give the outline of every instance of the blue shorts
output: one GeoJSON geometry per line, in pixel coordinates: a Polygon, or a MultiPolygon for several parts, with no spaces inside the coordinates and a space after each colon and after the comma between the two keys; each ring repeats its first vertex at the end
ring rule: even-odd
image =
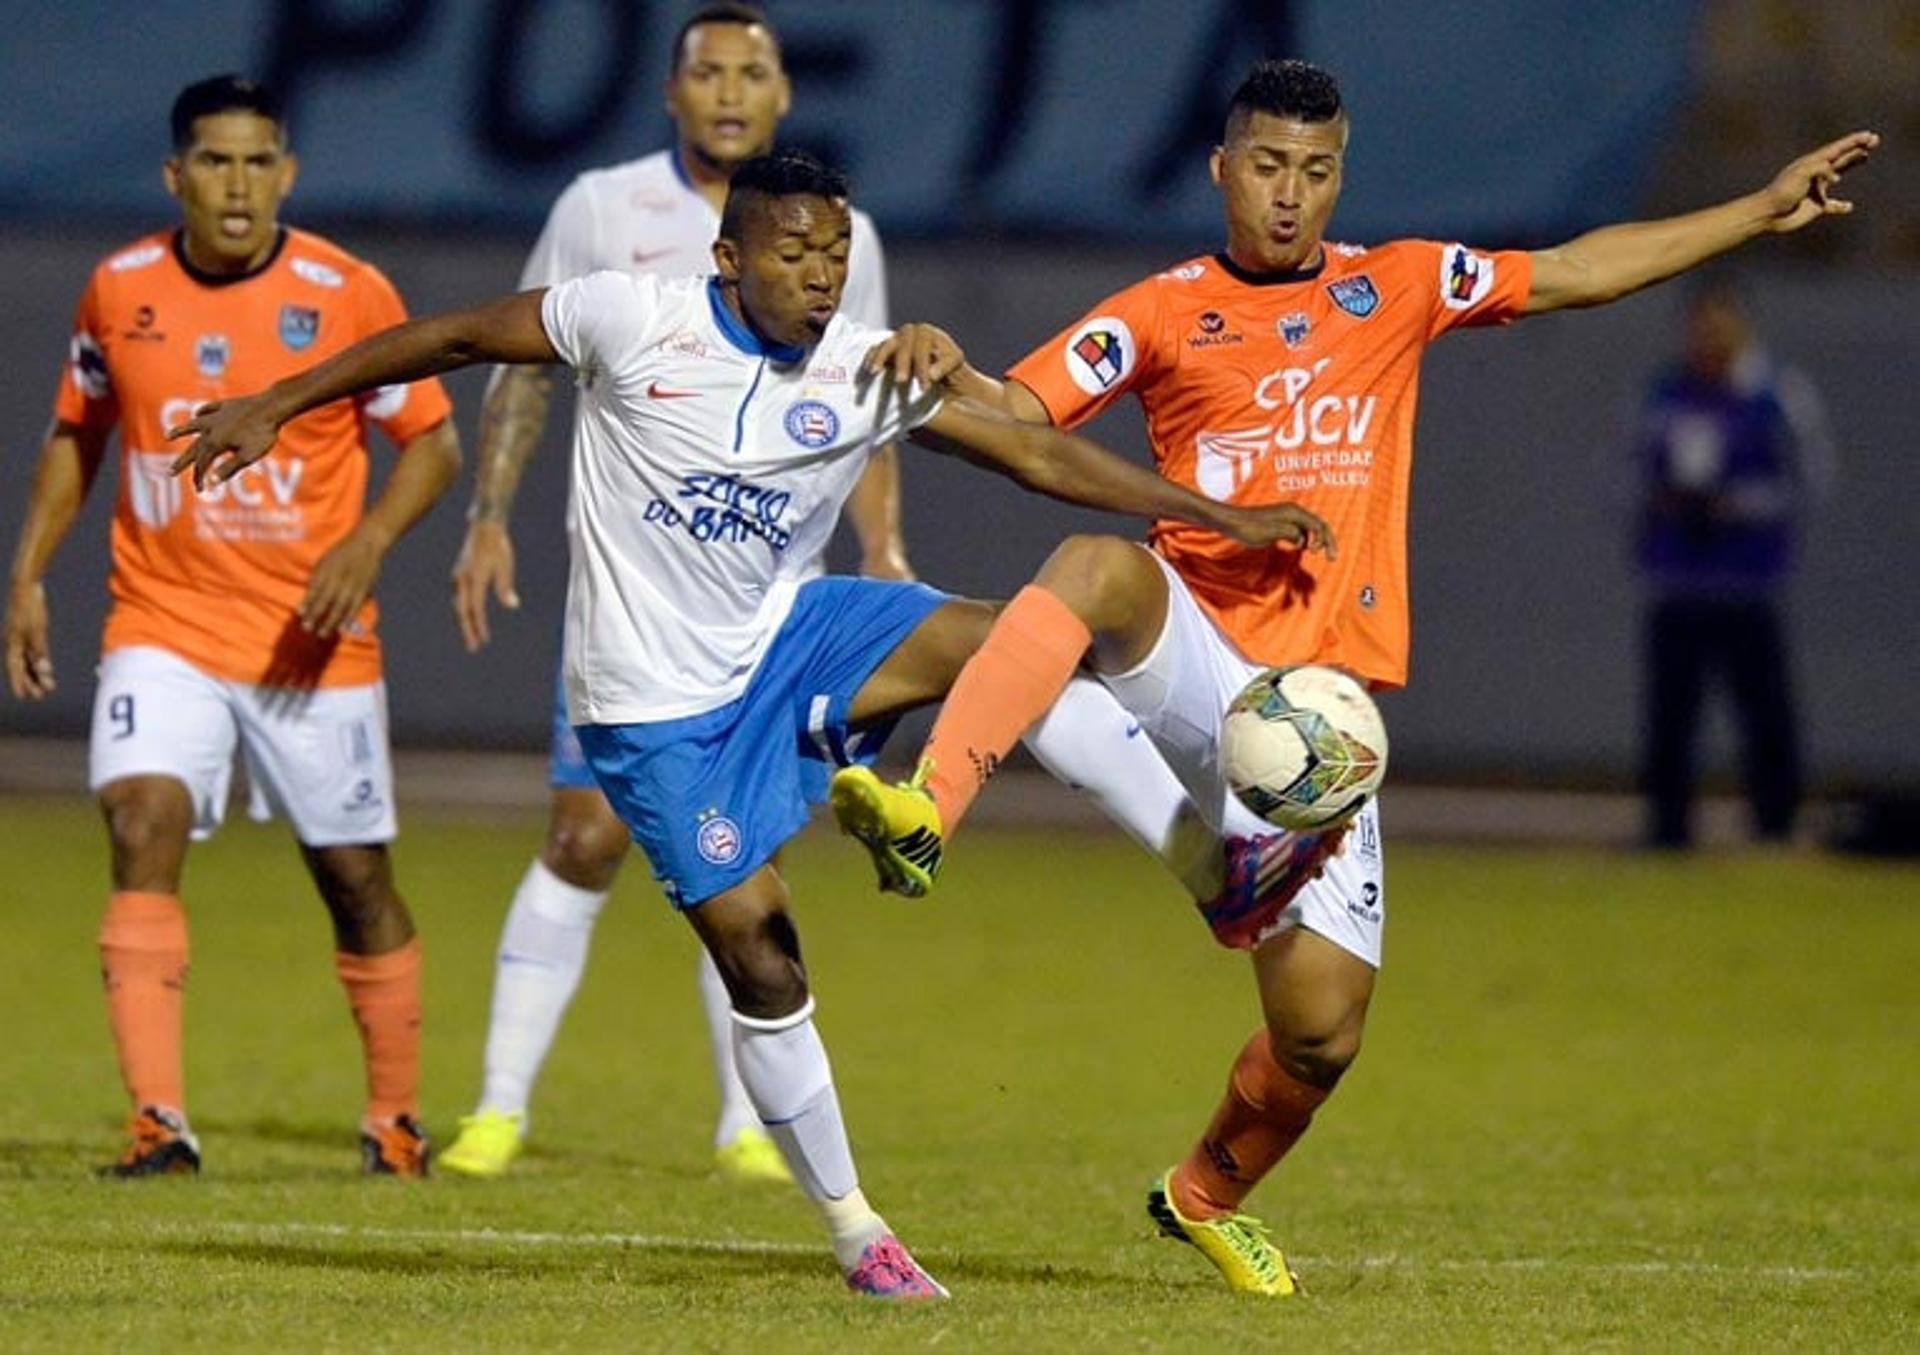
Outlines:
{"type": "Polygon", "coordinates": [[[891,725],[849,731],[845,724],[850,701],[876,668],[947,596],[924,585],[828,576],[804,583],[786,620],[740,698],[717,709],[681,719],[620,725],[580,725],[575,732],[596,781],[647,856],[671,904],[686,909],[746,880],[807,822],[809,804],[823,800],[833,769],[877,756],[891,725]]]}
{"type": "Polygon", "coordinates": [[[562,668],[556,665],[551,731],[549,769],[549,785],[555,789],[597,789],[597,783],[583,753],[580,742],[570,721],[562,668]]]}

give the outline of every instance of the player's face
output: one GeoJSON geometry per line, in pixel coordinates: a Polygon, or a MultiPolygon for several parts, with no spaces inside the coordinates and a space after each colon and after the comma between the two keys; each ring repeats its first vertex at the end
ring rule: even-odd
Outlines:
{"type": "Polygon", "coordinates": [[[1737,305],[1724,297],[1708,296],[1697,300],[1688,311],[1686,333],[1686,354],[1688,367],[1702,379],[1709,382],[1723,382],[1748,342],[1748,328],[1744,317],[1737,305]]]}
{"type": "Polygon", "coordinates": [[[253,112],[238,110],[204,116],[195,122],[192,144],[164,164],[165,185],[181,203],[188,256],[196,265],[213,272],[240,272],[261,262],[272,248],[278,224],[278,208],[294,184],[295,160],[285,149],[278,124],[253,112]]]}
{"type": "Polygon", "coordinates": [[[723,281],[737,284],[741,308],[749,324],[765,338],[780,344],[811,346],[821,338],[838,307],[847,277],[851,234],[851,216],[844,200],[799,195],[767,199],[746,214],[738,242],[723,238],[715,243],[715,258],[723,281]]]}
{"type": "Polygon", "coordinates": [[[772,148],[776,126],[789,109],[790,91],[774,39],[764,26],[733,23],[699,24],[688,32],[674,73],[667,86],[667,107],[676,124],[683,150],[701,159],[709,168],[723,172],[772,148]]]}
{"type": "Polygon", "coordinates": [[[1321,241],[1341,188],[1343,157],[1348,125],[1344,116],[1331,121],[1310,123],[1255,111],[1237,137],[1212,153],[1211,172],[1225,199],[1229,253],[1240,265],[1259,271],[1279,271],[1311,266],[1319,257],[1321,241]]]}

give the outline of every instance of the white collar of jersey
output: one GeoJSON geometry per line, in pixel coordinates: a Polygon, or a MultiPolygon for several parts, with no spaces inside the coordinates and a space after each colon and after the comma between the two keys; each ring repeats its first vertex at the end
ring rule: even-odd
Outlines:
{"type": "Polygon", "coordinates": [[[682,187],[691,192],[698,192],[695,185],[683,162],[680,146],[677,142],[668,152],[668,158],[673,174],[682,187]]]}
{"type": "Polygon", "coordinates": [[[726,303],[718,278],[710,278],[707,287],[709,302],[716,326],[723,337],[736,348],[750,356],[763,357],[782,364],[798,363],[806,358],[808,350],[803,346],[777,344],[764,340],[737,317],[726,303]]]}

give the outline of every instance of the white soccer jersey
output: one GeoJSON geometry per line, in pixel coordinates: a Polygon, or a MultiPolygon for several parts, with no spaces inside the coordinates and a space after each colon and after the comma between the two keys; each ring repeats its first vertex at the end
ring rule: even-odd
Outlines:
{"type": "MultiPolygon", "coordinates": [[[[605,269],[677,277],[714,272],[711,247],[719,229],[719,216],[686,178],[675,151],[667,150],[619,165],[579,174],[556,201],[522,272],[522,290],[547,287],[605,269]]],[[[872,329],[888,325],[883,253],[877,232],[866,213],[853,209],[848,275],[841,304],[842,313],[872,329]]]]}
{"type": "Polygon", "coordinates": [[[778,630],[871,453],[933,417],[940,396],[860,378],[860,362],[885,333],[838,314],[812,350],[768,347],[731,313],[713,280],[602,272],[554,286],[543,299],[542,318],[549,339],[579,380],[567,528],[571,552],[563,660],[570,719],[575,725],[650,722],[699,714],[739,697],[778,630]]]}

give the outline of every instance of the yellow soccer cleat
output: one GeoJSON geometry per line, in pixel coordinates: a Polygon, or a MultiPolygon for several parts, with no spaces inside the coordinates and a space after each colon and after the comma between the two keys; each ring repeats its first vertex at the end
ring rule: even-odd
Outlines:
{"type": "Polygon", "coordinates": [[[911,779],[889,787],[867,767],[857,765],[840,769],[831,780],[828,799],[841,830],[859,840],[872,855],[881,889],[917,899],[930,893],[940,868],[943,849],[943,831],[938,810],[924,784],[933,767],[930,760],[923,760],[911,779]]]}
{"type": "Polygon", "coordinates": [[[443,1170],[466,1176],[493,1178],[503,1175],[512,1161],[522,1150],[524,1144],[523,1115],[481,1109],[477,1114],[460,1118],[456,1140],[435,1159],[443,1170]]]}
{"type": "Polygon", "coordinates": [[[777,1145],[763,1130],[749,1126],[715,1150],[715,1167],[722,1176],[735,1182],[786,1185],[794,1185],[794,1178],[777,1145]]]}
{"type": "Polygon", "coordinates": [[[1169,1171],[1148,1192],[1147,1209],[1164,1235],[1195,1247],[1219,1269],[1231,1290],[1273,1297],[1293,1296],[1301,1292],[1298,1277],[1291,1271],[1282,1252],[1268,1238],[1265,1225],[1249,1215],[1235,1213],[1204,1221],[1189,1220],[1180,1215],[1173,1201],[1169,1171]]]}

